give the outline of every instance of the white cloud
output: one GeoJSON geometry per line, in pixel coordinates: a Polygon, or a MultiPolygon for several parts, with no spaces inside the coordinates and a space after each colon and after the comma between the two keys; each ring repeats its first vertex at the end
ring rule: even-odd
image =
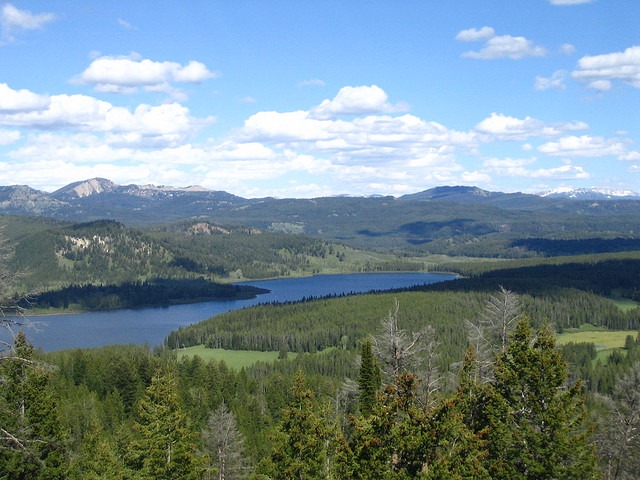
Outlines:
{"type": "Polygon", "coordinates": [[[77,83],[93,85],[96,90],[109,93],[135,93],[140,87],[148,91],[173,93],[172,83],[200,83],[208,79],[215,78],[217,74],[210,71],[202,62],[192,61],[185,65],[174,62],[158,62],[147,59],[142,59],[136,54],[124,57],[104,56],[94,59],[87,69],[72,80],[77,83]]]}
{"type": "Polygon", "coordinates": [[[341,88],[337,95],[331,100],[325,100],[310,112],[313,118],[326,119],[342,115],[359,115],[373,113],[378,113],[395,112],[405,110],[407,107],[403,105],[392,105],[388,103],[388,97],[385,91],[381,88],[375,85],[369,86],[348,86],[341,88]]]}
{"type": "Polygon", "coordinates": [[[576,48],[574,45],[567,43],[561,45],[559,50],[561,54],[568,56],[572,55],[576,52],[576,48]]]}
{"type": "Polygon", "coordinates": [[[587,124],[581,121],[547,125],[543,121],[530,117],[526,117],[522,119],[502,114],[492,113],[490,117],[486,118],[476,125],[475,131],[486,136],[485,141],[494,140],[512,140],[517,141],[526,139],[530,137],[556,137],[561,135],[568,131],[584,130],[588,128],[587,124]]]}
{"type": "Polygon", "coordinates": [[[484,166],[489,172],[501,176],[539,179],[541,178],[548,179],[583,179],[591,177],[582,167],[569,164],[565,164],[557,167],[532,169],[528,167],[536,162],[536,159],[491,158],[484,161],[484,166]]]}
{"type": "Polygon", "coordinates": [[[640,151],[631,151],[619,156],[619,160],[628,161],[640,161],[640,151]]]}
{"type": "Polygon", "coordinates": [[[0,25],[2,33],[2,38],[3,42],[8,43],[15,41],[15,33],[26,30],[36,30],[40,29],[46,24],[55,20],[56,16],[51,13],[32,14],[30,11],[19,9],[9,3],[5,3],[0,10],[0,25]]]}
{"type": "Polygon", "coordinates": [[[636,88],[640,88],[640,46],[632,46],[621,52],[612,53],[600,55],[582,57],[578,62],[578,68],[572,72],[572,77],[581,82],[585,83],[590,88],[601,90],[609,90],[612,86],[612,81],[620,81],[636,88]]]}
{"type": "MultiPolygon", "coordinates": [[[[531,117],[518,118],[496,113],[481,121],[470,131],[458,131],[411,114],[388,112],[397,108],[380,87],[349,87],[339,91],[335,97],[305,110],[289,111],[260,111],[246,119],[242,127],[222,139],[211,138],[203,142],[194,134],[212,122],[213,118],[193,118],[185,106],[175,102],[157,105],[143,104],[129,108],[84,95],[44,95],[46,106],[38,108],[0,112],[0,143],[10,164],[0,165],[0,171],[20,165],[20,169],[45,168],[50,178],[40,172],[29,183],[37,188],[62,186],[68,182],[69,171],[79,178],[102,176],[120,183],[160,183],[179,186],[193,184],[230,191],[239,195],[312,196],[317,194],[366,193],[399,194],[417,191],[432,184],[489,183],[494,175],[525,179],[583,178],[586,174],[582,168],[569,165],[534,168],[535,159],[488,159],[481,168],[468,168],[460,158],[475,157],[483,145],[523,140],[532,137],[558,140],[538,147],[541,152],[562,157],[571,156],[564,136],[571,132],[588,128],[584,122],[547,123],[531,117]],[[64,172],[49,170],[64,167],[64,172]]],[[[620,154],[635,160],[624,141],[617,141],[624,147],[620,154]]],[[[602,140],[603,145],[613,148],[615,142],[602,140]]],[[[22,91],[23,98],[31,98],[28,91],[22,91]]],[[[591,146],[599,144],[595,136],[591,146]]]]}
{"type": "Polygon", "coordinates": [[[485,26],[479,29],[473,28],[460,31],[456,36],[456,40],[461,41],[469,42],[474,41],[486,40],[495,37],[495,30],[491,27],[485,26]]]}
{"type": "Polygon", "coordinates": [[[8,145],[17,142],[21,137],[21,132],[14,130],[0,130],[0,145],[8,145]]]}
{"type": "Polygon", "coordinates": [[[4,83],[0,83],[0,116],[4,114],[42,110],[48,108],[50,101],[46,95],[40,95],[24,89],[14,90],[4,83]]]}
{"type": "Polygon", "coordinates": [[[137,30],[137,27],[128,21],[121,18],[118,18],[117,21],[118,25],[125,29],[130,30],[137,30]]]}
{"type": "Polygon", "coordinates": [[[469,51],[462,54],[462,57],[485,60],[490,60],[506,58],[516,60],[528,57],[539,57],[544,56],[548,53],[545,48],[537,45],[533,42],[521,36],[502,35],[496,36],[493,28],[485,26],[478,30],[473,28],[461,31],[457,34],[456,39],[464,42],[486,40],[484,46],[478,51],[469,51]]]}
{"type": "Polygon", "coordinates": [[[606,140],[602,137],[584,136],[571,136],[560,138],[558,141],[546,143],[537,147],[539,151],[548,155],[554,156],[593,157],[614,156],[618,157],[626,154],[628,150],[626,144],[619,140],[615,139],[606,140]]]}
{"type": "Polygon", "coordinates": [[[592,3],[594,1],[592,0],[549,0],[549,3],[552,5],[558,6],[575,5],[592,3]]]}
{"type": "Polygon", "coordinates": [[[538,91],[542,91],[552,89],[556,89],[563,90],[566,88],[565,81],[567,74],[567,72],[563,70],[559,70],[554,72],[551,77],[536,76],[534,85],[534,89],[538,91]]]}
{"type": "Polygon", "coordinates": [[[212,123],[214,118],[198,119],[191,117],[187,108],[177,103],[171,103],[154,106],[141,104],[132,111],[124,107],[117,107],[108,102],[84,95],[60,95],[46,96],[38,95],[26,90],[14,91],[0,83],[0,125],[22,128],[62,130],[99,133],[107,134],[106,141],[120,144],[155,145],[174,145],[184,141],[205,125],[212,123]]]}

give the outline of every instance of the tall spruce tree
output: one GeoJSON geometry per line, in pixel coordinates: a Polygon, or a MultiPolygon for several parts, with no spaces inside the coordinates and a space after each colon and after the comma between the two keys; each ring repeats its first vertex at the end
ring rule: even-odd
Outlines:
{"type": "Polygon", "coordinates": [[[176,380],[171,372],[164,372],[159,370],[152,378],[151,385],[146,389],[145,394],[138,404],[138,416],[135,426],[140,434],[139,442],[134,442],[132,447],[141,463],[143,477],[151,479],[192,480],[202,478],[203,472],[203,459],[197,455],[195,435],[190,428],[187,416],[183,410],[177,391],[176,380]]]}
{"type": "Polygon", "coordinates": [[[332,468],[330,464],[329,448],[333,438],[333,428],[327,424],[326,417],[319,413],[314,403],[314,395],[305,385],[305,378],[301,371],[297,371],[292,390],[293,399],[283,413],[282,422],[274,439],[274,447],[267,465],[263,465],[262,472],[267,474],[272,478],[284,480],[289,479],[324,480],[332,477],[332,468]]]}
{"type": "Polygon", "coordinates": [[[360,413],[365,416],[370,414],[374,406],[376,399],[376,395],[380,388],[381,382],[381,375],[380,368],[373,352],[373,347],[371,339],[367,338],[362,344],[361,349],[361,359],[358,379],[359,399],[359,405],[360,413]]]}
{"type": "Polygon", "coordinates": [[[484,431],[488,450],[487,467],[494,479],[586,479],[598,477],[595,453],[592,445],[591,430],[587,425],[582,390],[579,384],[567,386],[568,368],[560,352],[556,349],[553,334],[546,325],[534,333],[527,317],[519,321],[507,346],[498,357],[494,370],[494,379],[487,391],[485,402],[486,427],[484,431]]]}
{"type": "Polygon", "coordinates": [[[0,362],[0,377],[2,381],[0,392],[0,424],[5,435],[0,443],[0,478],[16,480],[47,480],[64,479],[67,475],[67,455],[65,443],[65,434],[60,417],[57,398],[50,384],[51,376],[51,368],[35,359],[33,345],[27,342],[24,332],[19,332],[15,338],[11,355],[0,362]]]}

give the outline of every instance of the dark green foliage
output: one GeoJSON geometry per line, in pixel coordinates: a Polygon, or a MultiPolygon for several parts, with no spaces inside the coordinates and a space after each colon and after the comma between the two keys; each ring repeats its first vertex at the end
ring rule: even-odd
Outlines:
{"type": "Polygon", "coordinates": [[[485,435],[488,450],[487,467],[493,478],[521,479],[578,479],[597,478],[596,459],[591,443],[590,431],[586,424],[586,414],[580,385],[565,386],[569,370],[561,354],[555,347],[553,336],[548,327],[543,327],[534,333],[527,318],[519,322],[509,344],[498,358],[494,371],[495,379],[486,392],[484,415],[486,419],[485,435]]]}
{"type": "Polygon", "coordinates": [[[175,480],[181,479],[188,480],[202,478],[204,463],[198,458],[196,448],[196,438],[189,426],[188,418],[182,409],[175,380],[171,373],[158,371],[153,377],[151,384],[146,390],[144,397],[138,403],[138,412],[135,428],[139,433],[139,439],[131,444],[132,456],[136,461],[133,466],[137,470],[139,466],[144,478],[175,480]]]}
{"type": "Polygon", "coordinates": [[[381,374],[379,365],[373,353],[371,338],[367,337],[362,344],[360,357],[361,359],[358,379],[359,395],[359,409],[361,414],[365,416],[370,414],[375,404],[377,392],[379,391],[381,383],[381,374]]]}
{"type": "Polygon", "coordinates": [[[414,374],[403,373],[385,388],[369,415],[354,418],[353,433],[349,439],[343,441],[340,451],[338,468],[342,478],[365,479],[402,479],[417,478],[444,479],[467,478],[489,478],[483,464],[484,451],[481,439],[466,426],[454,400],[446,401],[427,412],[418,400],[418,381],[414,374]]]}
{"type": "Polygon", "coordinates": [[[127,282],[117,285],[96,286],[92,285],[72,285],[59,290],[43,292],[23,301],[22,305],[32,308],[50,308],[63,309],[72,308],[86,310],[104,310],[133,308],[160,305],[167,306],[172,304],[235,299],[251,298],[266,291],[256,287],[216,283],[205,279],[185,279],[179,280],[156,278],[141,282],[127,282]]]}
{"type": "Polygon", "coordinates": [[[295,377],[292,392],[292,399],[288,406],[284,409],[282,421],[273,439],[272,453],[269,460],[261,468],[262,472],[274,478],[283,479],[325,479],[330,478],[330,468],[328,464],[328,448],[331,443],[333,434],[331,427],[326,421],[322,413],[315,408],[313,400],[313,394],[305,385],[305,379],[302,372],[298,372],[295,377]]]}
{"type": "Polygon", "coordinates": [[[0,359],[0,377],[2,384],[0,391],[0,425],[2,434],[0,436],[0,478],[15,480],[62,480],[66,478],[67,464],[67,454],[65,446],[65,434],[60,417],[58,402],[55,392],[50,388],[51,370],[34,356],[33,346],[27,342],[24,333],[20,331],[15,339],[15,345],[9,357],[0,359]]]}

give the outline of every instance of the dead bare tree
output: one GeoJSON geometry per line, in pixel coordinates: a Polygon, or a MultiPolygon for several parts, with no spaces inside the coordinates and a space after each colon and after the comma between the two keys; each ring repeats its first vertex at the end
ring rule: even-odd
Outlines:
{"type": "Polygon", "coordinates": [[[599,397],[607,413],[600,419],[597,445],[603,465],[604,478],[608,480],[619,480],[636,479],[640,470],[640,363],[635,363],[627,374],[619,379],[611,395],[599,397]]]}
{"type": "Polygon", "coordinates": [[[435,330],[430,324],[419,331],[410,333],[398,326],[399,303],[396,298],[393,308],[381,322],[381,328],[380,333],[372,338],[374,352],[380,362],[382,372],[389,383],[394,382],[397,377],[404,372],[413,372],[420,378],[422,397],[427,408],[433,401],[433,394],[441,388],[441,376],[437,366],[437,360],[438,356],[437,349],[439,345],[435,337],[435,330]]]}
{"type": "Polygon", "coordinates": [[[244,450],[244,438],[238,429],[235,416],[228,408],[224,402],[209,416],[206,428],[202,433],[205,446],[213,461],[217,473],[215,478],[219,480],[231,480],[245,477],[249,469],[245,461],[244,450]]]}
{"type": "Polygon", "coordinates": [[[474,321],[466,321],[466,327],[469,341],[476,351],[478,377],[480,381],[490,381],[493,364],[496,357],[507,345],[510,335],[521,316],[519,299],[515,293],[500,286],[498,293],[490,297],[480,315],[474,321]]]}

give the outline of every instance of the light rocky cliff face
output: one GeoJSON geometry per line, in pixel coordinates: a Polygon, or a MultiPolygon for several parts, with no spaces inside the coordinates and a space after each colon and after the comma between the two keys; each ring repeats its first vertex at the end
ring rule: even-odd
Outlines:
{"type": "Polygon", "coordinates": [[[80,198],[107,191],[111,191],[117,186],[112,182],[107,180],[101,179],[92,179],[81,183],[76,186],[72,189],[75,194],[80,198]]]}

